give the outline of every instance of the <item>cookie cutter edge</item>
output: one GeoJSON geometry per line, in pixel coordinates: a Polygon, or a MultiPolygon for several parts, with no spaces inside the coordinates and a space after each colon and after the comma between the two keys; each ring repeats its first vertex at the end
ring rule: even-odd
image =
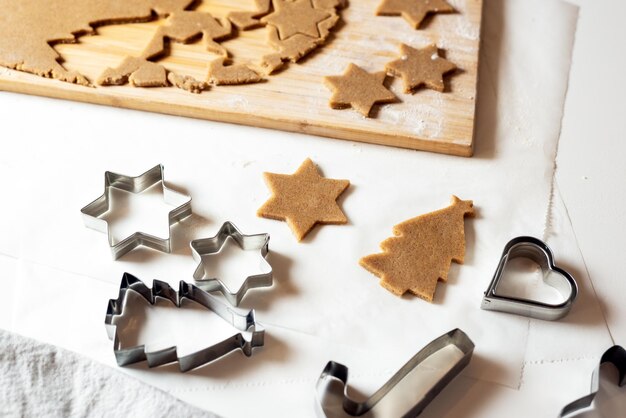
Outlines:
{"type": "Polygon", "coordinates": [[[549,246],[539,239],[528,236],[521,236],[512,239],[506,245],[502,253],[499,263],[492,279],[482,298],[481,309],[515,314],[537,319],[550,320],[557,320],[567,315],[571,309],[578,293],[578,285],[571,274],[555,265],[554,256],[549,246]],[[544,282],[558,291],[565,298],[564,302],[553,304],[541,302],[529,299],[498,295],[496,291],[505,270],[507,262],[515,258],[526,258],[532,260],[541,266],[544,273],[544,282]],[[549,280],[552,276],[546,275],[546,271],[553,271],[559,274],[564,280],[549,280]]]}
{"type": "Polygon", "coordinates": [[[263,346],[265,329],[256,323],[254,310],[250,310],[245,313],[241,313],[199,288],[191,284],[180,280],[178,293],[168,283],[154,279],[152,288],[148,288],[141,280],[129,273],[124,273],[120,285],[118,298],[109,300],[105,321],[105,325],[109,338],[114,341],[113,347],[118,366],[124,366],[146,360],[150,368],[178,361],[181,372],[185,372],[211,362],[237,349],[241,349],[247,357],[251,357],[253,348],[263,346]],[[146,352],[144,344],[122,349],[114,319],[122,315],[127,302],[126,294],[130,290],[135,291],[153,306],[158,298],[165,298],[180,308],[183,300],[187,299],[195,302],[212,311],[241,332],[208,347],[184,356],[178,356],[176,346],[166,348],[152,352],[146,352]],[[250,333],[249,340],[244,336],[243,332],[250,333]]]}
{"type": "Polygon", "coordinates": [[[191,197],[167,187],[165,182],[163,165],[159,164],[138,176],[134,177],[106,171],[105,176],[105,189],[102,195],[81,209],[84,222],[87,227],[107,234],[109,246],[114,260],[118,259],[139,246],[143,246],[166,253],[171,253],[171,229],[175,224],[191,215],[192,211],[191,204],[191,197]],[[114,188],[136,194],[141,193],[160,182],[162,183],[163,198],[166,203],[171,203],[173,196],[184,197],[186,201],[172,210],[168,214],[169,230],[167,238],[161,238],[138,231],[114,244],[114,239],[108,226],[108,222],[100,217],[110,209],[109,189],[114,188]]]}
{"type": "Polygon", "coordinates": [[[193,277],[198,287],[207,292],[217,291],[221,292],[229,303],[234,306],[238,306],[249,289],[263,287],[270,287],[273,283],[273,269],[266,259],[269,252],[269,245],[270,235],[266,233],[247,235],[243,234],[232,222],[226,221],[221,227],[215,236],[209,238],[197,239],[190,242],[193,258],[198,264],[193,274],[193,277]],[[202,257],[219,253],[225,243],[230,236],[239,246],[243,250],[260,250],[261,257],[269,268],[269,272],[247,276],[238,290],[234,292],[219,278],[207,278],[204,269],[204,263],[202,257]]]}
{"type": "Polygon", "coordinates": [[[463,357],[456,361],[452,367],[436,382],[410,410],[405,413],[402,417],[414,417],[419,415],[423,410],[470,362],[475,345],[467,335],[461,330],[456,328],[433,340],[419,351],[393,375],[390,379],[365,401],[357,402],[350,398],[348,394],[348,368],[342,364],[331,361],[325,367],[316,384],[318,413],[326,417],[319,396],[322,384],[330,378],[339,381],[343,387],[343,408],[346,413],[352,416],[361,416],[369,411],[401,382],[403,378],[416,368],[425,360],[433,354],[450,345],[454,345],[463,353],[463,357]]]}

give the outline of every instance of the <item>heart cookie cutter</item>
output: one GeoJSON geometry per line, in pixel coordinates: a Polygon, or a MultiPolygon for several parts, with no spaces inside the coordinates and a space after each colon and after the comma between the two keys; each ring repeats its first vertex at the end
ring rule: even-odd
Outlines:
{"type": "Polygon", "coordinates": [[[586,408],[590,407],[594,399],[600,388],[600,367],[606,363],[611,363],[617,368],[619,375],[617,383],[619,387],[626,385],[626,351],[622,346],[615,345],[607,350],[602,356],[599,364],[592,375],[591,393],[565,406],[560,413],[559,418],[565,418],[586,408]]]}
{"type": "Polygon", "coordinates": [[[409,418],[418,416],[453,379],[469,364],[475,345],[461,329],[454,329],[430,342],[416,354],[393,375],[388,381],[366,400],[362,402],[358,402],[349,397],[347,384],[348,378],[348,367],[330,360],[318,380],[316,387],[317,393],[317,412],[319,416],[329,418],[338,418],[348,416],[362,416],[372,409],[387,395],[394,396],[394,399],[406,399],[415,400],[415,404],[402,414],[402,418],[409,418]],[[416,383],[414,379],[404,379],[430,356],[451,345],[455,346],[462,353],[462,357],[454,362],[451,368],[440,378],[423,394],[416,395],[416,383]],[[336,393],[342,391],[343,408],[325,408],[323,400],[325,396],[336,393]]]}
{"type": "Polygon", "coordinates": [[[553,254],[550,248],[542,241],[534,237],[522,236],[510,240],[505,247],[493,278],[482,300],[481,309],[511,313],[545,320],[557,320],[568,314],[578,294],[578,287],[576,281],[569,273],[555,265],[553,254]],[[498,286],[509,261],[516,258],[525,258],[534,261],[541,267],[544,274],[544,282],[555,289],[564,297],[565,301],[557,304],[546,303],[533,300],[497,294],[498,286]]]}

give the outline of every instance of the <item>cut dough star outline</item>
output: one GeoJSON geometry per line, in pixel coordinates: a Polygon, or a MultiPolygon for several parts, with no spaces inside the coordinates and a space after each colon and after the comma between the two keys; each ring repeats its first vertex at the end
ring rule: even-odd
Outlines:
{"type": "Polygon", "coordinates": [[[397,101],[397,96],[384,86],[384,81],[387,76],[385,72],[369,73],[351,62],[342,76],[328,76],[324,78],[324,82],[333,93],[329,103],[332,108],[339,109],[351,107],[358,111],[366,117],[368,117],[373,106],[378,103],[389,103],[397,101]]]}
{"type": "Polygon", "coordinates": [[[404,91],[409,94],[419,87],[423,85],[431,89],[443,92],[445,87],[443,77],[444,75],[457,69],[456,65],[438,55],[438,49],[436,45],[432,44],[424,48],[419,49],[413,48],[405,44],[401,44],[400,50],[402,58],[391,62],[386,65],[386,69],[389,74],[394,76],[401,77],[404,83],[404,91]]]}
{"type": "Polygon", "coordinates": [[[338,198],[350,185],[349,180],[343,180],[324,178],[320,173],[312,160],[308,157],[292,175],[279,174],[264,172],[264,179],[272,195],[257,211],[257,216],[285,221],[300,242],[316,224],[347,224],[347,218],[336,202],[338,198]]]}
{"type": "Polygon", "coordinates": [[[273,25],[277,28],[281,41],[299,33],[305,35],[315,38],[319,38],[320,34],[318,24],[332,15],[326,11],[314,8],[310,0],[297,0],[293,1],[281,0],[274,0],[273,5],[275,10],[270,14],[262,18],[261,22],[273,25]]]}
{"type": "Polygon", "coordinates": [[[383,0],[375,13],[380,16],[401,16],[417,30],[428,14],[433,13],[450,13],[456,10],[444,0],[383,0]]]}

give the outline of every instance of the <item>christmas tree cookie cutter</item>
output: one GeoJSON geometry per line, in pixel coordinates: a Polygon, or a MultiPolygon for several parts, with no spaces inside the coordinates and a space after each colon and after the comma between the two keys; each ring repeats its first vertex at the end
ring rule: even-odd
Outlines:
{"type": "Polygon", "coordinates": [[[542,241],[534,237],[522,236],[513,239],[508,242],[504,249],[499,263],[493,278],[482,300],[481,309],[511,313],[545,320],[557,320],[568,314],[578,294],[578,286],[571,274],[555,265],[553,253],[549,247],[542,241]],[[564,298],[563,302],[555,304],[541,302],[527,299],[501,295],[497,294],[498,286],[505,270],[508,262],[515,258],[526,258],[535,262],[541,267],[544,274],[544,282],[548,285],[555,288],[564,298]]]}
{"type": "Polygon", "coordinates": [[[269,234],[265,233],[252,235],[244,235],[232,222],[226,221],[216,235],[210,238],[200,239],[191,241],[190,245],[193,257],[198,264],[193,276],[197,286],[207,292],[216,291],[221,292],[227,301],[234,306],[238,306],[248,290],[255,288],[272,286],[273,282],[273,271],[271,266],[266,260],[269,249],[269,234]],[[260,257],[264,272],[246,277],[243,283],[237,291],[233,292],[228,287],[220,278],[207,277],[203,257],[219,253],[228,238],[232,238],[242,250],[260,250],[260,257]]]}
{"type": "Polygon", "coordinates": [[[148,288],[141,280],[128,273],[124,273],[121,281],[118,298],[109,300],[105,321],[105,325],[109,337],[113,342],[115,355],[118,366],[124,366],[143,361],[147,361],[149,367],[154,367],[178,361],[181,372],[185,372],[211,362],[239,348],[248,358],[252,355],[252,349],[264,345],[264,330],[255,320],[254,310],[250,310],[244,313],[234,309],[208,293],[191,284],[180,280],[178,292],[163,281],[153,280],[153,288],[148,288]],[[135,291],[151,304],[155,304],[157,298],[163,298],[172,302],[175,306],[180,308],[183,299],[191,300],[214,312],[240,332],[220,342],[190,354],[178,357],[176,345],[171,347],[152,352],[147,352],[144,345],[123,348],[117,332],[115,319],[122,315],[126,304],[128,291],[135,291]]]}
{"type": "Polygon", "coordinates": [[[462,352],[462,357],[454,362],[451,367],[428,391],[415,400],[415,404],[402,414],[402,418],[417,417],[424,409],[470,362],[474,348],[474,344],[468,336],[460,329],[454,329],[430,342],[397,371],[388,381],[366,400],[362,402],[354,401],[348,394],[348,367],[330,360],[318,380],[316,387],[317,395],[318,416],[330,418],[336,418],[348,416],[361,416],[371,410],[387,395],[394,396],[394,400],[400,398],[413,400],[419,392],[415,386],[414,379],[402,380],[430,356],[452,345],[462,352]],[[324,403],[324,399],[334,394],[334,398],[342,397],[342,408],[330,407],[324,403]]]}
{"type": "Polygon", "coordinates": [[[164,178],[164,165],[158,165],[136,177],[105,171],[105,190],[101,196],[81,209],[84,222],[87,227],[107,234],[110,248],[114,261],[139,246],[143,246],[167,253],[171,253],[171,231],[165,239],[141,232],[137,232],[115,243],[107,222],[100,217],[110,210],[109,189],[113,188],[136,194],[143,192],[156,184],[161,183],[164,201],[175,206],[175,202],[185,201],[169,212],[168,217],[170,232],[172,226],[191,215],[191,197],[175,191],[167,187],[164,178]]]}
{"type": "Polygon", "coordinates": [[[615,345],[607,350],[602,356],[598,365],[592,375],[591,393],[565,406],[560,413],[559,418],[564,418],[590,407],[595,397],[600,389],[600,380],[601,366],[606,363],[611,363],[617,368],[619,375],[617,383],[619,387],[626,385],[626,351],[622,346],[615,345]]]}

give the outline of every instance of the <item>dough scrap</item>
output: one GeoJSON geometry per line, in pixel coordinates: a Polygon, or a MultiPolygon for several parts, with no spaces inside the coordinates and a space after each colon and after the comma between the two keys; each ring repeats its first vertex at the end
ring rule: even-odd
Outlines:
{"type": "Polygon", "coordinates": [[[194,0],[48,0],[44,2],[17,0],[0,0],[0,8],[3,12],[0,18],[0,65],[5,67],[77,84],[90,85],[89,81],[83,76],[65,69],[60,62],[61,58],[51,45],[58,43],[75,43],[77,36],[94,33],[94,28],[102,24],[125,23],[151,20],[153,11],[160,15],[188,8],[194,0]]]}
{"type": "Polygon", "coordinates": [[[389,74],[395,76],[402,78],[404,85],[404,92],[410,93],[419,87],[423,85],[429,88],[440,92],[444,92],[444,84],[443,75],[456,70],[456,65],[449,61],[439,56],[437,46],[432,44],[424,48],[418,49],[413,48],[405,44],[401,44],[400,50],[402,58],[391,62],[386,65],[386,69],[389,74]]]}
{"type": "Polygon", "coordinates": [[[286,221],[297,239],[300,242],[316,224],[347,224],[347,219],[335,200],[351,185],[348,180],[331,179],[322,177],[313,161],[308,157],[293,175],[289,175],[270,173],[264,173],[264,179],[272,195],[257,212],[258,216],[267,218],[286,221]]]}
{"type": "Polygon", "coordinates": [[[380,16],[401,16],[417,30],[427,15],[433,13],[450,13],[456,11],[451,5],[444,0],[383,0],[375,13],[380,16]]]}
{"type": "Polygon", "coordinates": [[[464,220],[466,216],[473,217],[475,213],[472,201],[452,196],[451,205],[445,208],[410,219],[393,227],[394,236],[383,241],[379,246],[384,252],[366,256],[360,259],[359,264],[367,270],[381,279],[379,284],[399,297],[408,292],[428,301],[432,302],[438,281],[447,281],[448,272],[452,261],[460,264],[464,263],[465,245],[464,220]]]}
{"type": "Polygon", "coordinates": [[[167,76],[168,81],[175,87],[193,93],[198,94],[210,88],[209,83],[202,81],[197,80],[190,76],[184,76],[177,74],[173,72],[169,72],[167,76]]]}
{"type": "Polygon", "coordinates": [[[212,61],[209,65],[208,78],[210,82],[216,85],[232,85],[256,83],[264,80],[264,78],[256,72],[244,64],[225,65],[226,61],[226,57],[212,61]]]}
{"type": "Polygon", "coordinates": [[[337,109],[341,109],[351,107],[361,113],[363,116],[368,117],[373,106],[378,103],[389,103],[397,101],[397,96],[384,86],[384,81],[386,77],[386,72],[369,73],[351,62],[342,76],[328,76],[324,78],[324,82],[333,93],[329,103],[332,108],[337,109]]]}
{"type": "Polygon", "coordinates": [[[108,67],[97,80],[98,85],[122,85],[128,82],[137,87],[164,87],[168,86],[166,69],[161,65],[138,58],[134,57],[126,57],[118,67],[114,69],[108,67]]]}

